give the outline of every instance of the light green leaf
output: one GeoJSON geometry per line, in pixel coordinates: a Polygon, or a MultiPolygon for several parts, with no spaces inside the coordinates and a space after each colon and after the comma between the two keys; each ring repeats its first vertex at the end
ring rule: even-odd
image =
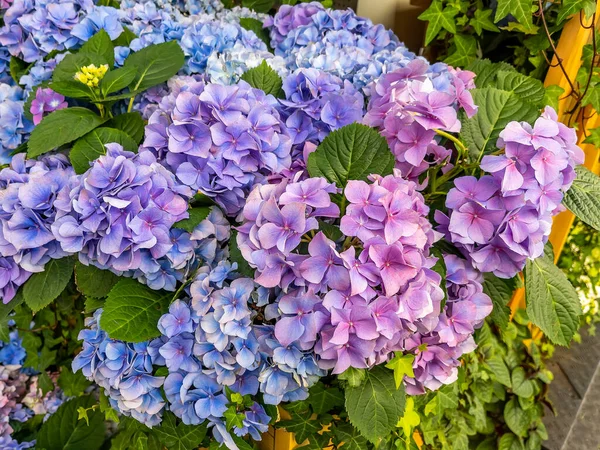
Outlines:
{"type": "Polygon", "coordinates": [[[532,4],[531,0],[498,0],[498,4],[494,21],[498,22],[510,14],[526,29],[533,29],[532,12],[532,4]]]}
{"type": "Polygon", "coordinates": [[[130,67],[123,67],[118,69],[108,71],[100,83],[100,87],[101,91],[104,96],[121,90],[128,86],[132,82],[136,75],[137,69],[130,67]]]}
{"type": "Polygon", "coordinates": [[[72,107],[66,109],[55,111],[43,118],[39,125],[33,129],[28,145],[28,157],[33,158],[55,149],[62,145],[69,143],[83,136],[99,126],[107,120],[102,118],[90,110],[82,107],[72,107]]]}
{"type": "Polygon", "coordinates": [[[137,152],[138,148],[137,144],[131,137],[121,130],[105,127],[100,127],[95,129],[76,141],[69,154],[70,161],[76,173],[81,174],[87,171],[90,167],[91,163],[106,153],[105,145],[109,143],[116,143],[121,145],[125,150],[137,152]]]}
{"type": "Polygon", "coordinates": [[[136,52],[130,55],[126,60],[123,67],[128,68],[133,68],[137,71],[136,76],[130,85],[130,90],[135,91],[144,90],[169,80],[173,76],[180,70],[184,63],[185,59],[183,51],[176,41],[170,41],[165,43],[151,45],[136,52]]]}
{"type": "Polygon", "coordinates": [[[563,88],[557,85],[551,85],[546,87],[545,88],[545,93],[544,97],[542,101],[543,105],[548,105],[552,107],[558,111],[559,99],[564,92],[565,92],[563,88]]]}
{"type": "Polygon", "coordinates": [[[506,403],[504,410],[504,418],[509,429],[518,436],[525,437],[530,423],[528,413],[520,407],[519,403],[516,397],[514,397],[506,403]]]}
{"type": "Polygon", "coordinates": [[[471,119],[463,118],[462,123],[461,138],[467,143],[471,156],[476,159],[482,154],[490,153],[496,150],[496,142],[500,133],[510,121],[532,121],[537,118],[538,110],[535,106],[524,102],[514,93],[490,87],[480,89],[475,89],[471,91],[474,101],[479,107],[477,113],[471,119]]]}
{"type": "Polygon", "coordinates": [[[253,87],[261,90],[278,98],[284,97],[282,90],[282,80],[280,76],[264,61],[257,67],[247,70],[240,78],[245,81],[253,87]]]}
{"type": "Polygon", "coordinates": [[[84,396],[69,400],[61,405],[58,409],[42,426],[37,435],[36,448],[48,450],[96,450],[100,448],[104,441],[105,429],[103,421],[103,415],[98,411],[90,409],[96,402],[91,396],[84,396]],[[87,409],[89,424],[78,419],[78,408],[87,409]]]}
{"type": "Polygon", "coordinates": [[[385,140],[376,130],[364,125],[355,123],[338,129],[327,136],[314,152],[309,155],[307,167],[311,177],[323,177],[341,187],[345,187],[348,180],[366,180],[369,175],[374,174],[387,175],[392,173],[395,160],[385,140]]]}
{"type": "Polygon", "coordinates": [[[591,85],[581,101],[581,105],[584,106],[591,105],[596,111],[600,111],[600,83],[595,85],[591,85]]]}
{"type": "Polygon", "coordinates": [[[418,19],[429,22],[427,28],[425,40],[425,45],[427,45],[433,41],[441,30],[444,29],[453,34],[456,34],[456,23],[455,21],[458,9],[450,7],[443,8],[443,4],[441,0],[434,0],[429,7],[429,8],[419,15],[418,19]]]}
{"type": "Polygon", "coordinates": [[[108,295],[100,321],[101,328],[105,330],[111,338],[128,342],[142,342],[161,335],[156,324],[162,315],[167,312],[172,293],[161,291],[155,291],[133,279],[122,278],[113,288],[108,295]]]}
{"type": "Polygon", "coordinates": [[[500,439],[497,449],[500,450],[525,450],[521,440],[518,437],[511,433],[505,433],[500,439]]]}
{"type": "Polygon", "coordinates": [[[204,206],[205,207],[195,207],[188,209],[189,219],[184,219],[174,224],[172,227],[182,229],[190,233],[192,233],[197,226],[207,217],[212,208],[204,206]]]}
{"type": "Polygon", "coordinates": [[[400,352],[396,352],[394,358],[387,363],[385,367],[393,371],[395,383],[397,388],[399,388],[405,376],[410,378],[414,378],[413,364],[415,359],[415,355],[411,354],[403,354],[400,352]]]}
{"type": "Polygon", "coordinates": [[[433,398],[429,401],[425,407],[424,412],[427,417],[431,414],[442,417],[446,410],[456,409],[458,406],[458,398],[453,386],[449,386],[441,389],[436,392],[433,398]]]}
{"type": "Polygon", "coordinates": [[[511,377],[507,367],[501,356],[497,355],[491,355],[486,361],[491,373],[497,381],[507,387],[512,387],[511,377]]]}
{"type": "Polygon", "coordinates": [[[477,56],[477,41],[475,37],[470,35],[456,34],[453,39],[454,51],[443,61],[450,65],[457,67],[464,67],[470,64],[477,56]]]}
{"type": "Polygon", "coordinates": [[[142,140],[144,136],[144,132],[145,124],[140,112],[131,112],[118,115],[108,121],[105,125],[106,127],[113,128],[123,131],[127,134],[139,144],[142,140]]]}
{"type": "Polygon", "coordinates": [[[510,318],[510,309],[508,305],[517,287],[517,281],[515,278],[507,279],[501,279],[487,272],[484,276],[483,290],[491,299],[493,303],[493,309],[490,318],[493,322],[501,328],[506,328],[510,318]]]}
{"type": "Polygon", "coordinates": [[[474,13],[474,17],[470,19],[470,24],[475,30],[478,35],[482,34],[483,30],[486,30],[494,32],[499,32],[499,30],[491,19],[492,9],[476,9],[474,13]]]}
{"type": "Polygon", "coordinates": [[[117,275],[108,270],[103,270],[91,265],[85,265],[78,261],[75,265],[75,280],[78,290],[83,294],[90,297],[101,298],[107,296],[111,289],[115,286],[119,279],[117,275]]]}
{"type": "Polygon", "coordinates": [[[316,414],[321,414],[326,413],[336,407],[344,404],[344,394],[337,387],[326,387],[323,383],[319,382],[309,389],[309,396],[308,401],[312,408],[312,412],[316,414]]]}
{"type": "Polygon", "coordinates": [[[592,16],[596,9],[596,2],[593,0],[562,0],[560,9],[559,10],[557,18],[557,24],[560,24],[572,15],[578,13],[583,10],[585,12],[585,16],[588,18],[592,16]]]}
{"type": "Polygon", "coordinates": [[[543,84],[541,81],[514,71],[499,71],[497,74],[495,87],[502,90],[515,93],[519,99],[525,102],[533,104],[537,106],[543,106],[545,91],[543,84]]]}
{"type": "Polygon", "coordinates": [[[187,450],[199,447],[205,436],[207,431],[206,425],[186,425],[182,423],[177,424],[177,418],[170,412],[166,412],[160,425],[153,428],[153,431],[161,442],[170,450],[187,450]]]}
{"type": "MultiPolygon", "coordinates": [[[[100,29],[99,31],[83,44],[78,53],[82,54],[101,55],[108,65],[112,69],[114,65],[114,46],[108,34],[104,29],[100,29]]],[[[98,62],[92,61],[97,66],[105,63],[98,61],[98,62]]]]}
{"type": "Polygon", "coordinates": [[[596,229],[600,231],[600,177],[593,173],[583,166],[576,167],[577,176],[571,187],[566,193],[563,200],[563,204],[577,216],[581,220],[596,229]]]}
{"type": "Polygon", "coordinates": [[[400,389],[396,388],[392,371],[380,366],[376,366],[366,373],[366,377],[363,383],[357,387],[347,387],[345,392],[346,398],[346,407],[350,421],[369,441],[374,442],[391,432],[395,428],[398,421],[403,414],[405,403],[405,392],[402,385],[400,389]]]}
{"type": "Polygon", "coordinates": [[[532,323],[538,326],[553,343],[568,346],[579,326],[579,317],[581,313],[581,307],[577,293],[563,272],[557,267],[548,255],[544,255],[534,260],[528,260],[525,269],[525,280],[527,313],[532,323]]]}
{"type": "Polygon", "coordinates": [[[346,381],[350,387],[357,387],[361,385],[364,381],[366,377],[366,373],[367,373],[366,369],[361,369],[350,367],[337,376],[339,380],[346,381]]]}
{"type": "Polygon", "coordinates": [[[511,379],[512,379],[512,390],[517,396],[527,398],[533,396],[534,392],[534,385],[532,381],[527,378],[524,368],[520,366],[513,368],[511,379]]]}
{"type": "Polygon", "coordinates": [[[48,262],[45,267],[43,272],[33,274],[23,286],[23,296],[26,303],[34,313],[45,307],[60,295],[70,280],[73,272],[74,262],[73,257],[66,257],[58,260],[53,259],[48,262]]]}

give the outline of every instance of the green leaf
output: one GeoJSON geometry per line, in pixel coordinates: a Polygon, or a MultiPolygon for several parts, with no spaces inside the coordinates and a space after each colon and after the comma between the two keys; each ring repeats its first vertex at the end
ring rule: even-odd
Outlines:
{"type": "Polygon", "coordinates": [[[44,396],[49,392],[54,390],[55,386],[53,382],[48,375],[47,372],[43,371],[38,376],[38,386],[41,391],[42,391],[42,395],[44,396]]]}
{"type": "Polygon", "coordinates": [[[482,34],[484,30],[495,32],[499,32],[499,30],[491,19],[492,9],[476,9],[474,13],[474,17],[470,19],[470,24],[475,30],[478,35],[482,34]]]}
{"type": "Polygon", "coordinates": [[[144,132],[145,124],[140,112],[130,112],[128,113],[120,114],[109,120],[105,125],[106,127],[113,128],[123,131],[127,134],[139,144],[142,140],[144,136],[144,132]]]}
{"type": "Polygon", "coordinates": [[[497,74],[495,86],[496,88],[515,93],[519,99],[525,102],[533,104],[542,108],[545,94],[545,90],[542,82],[541,81],[514,71],[499,71],[497,74]]]}
{"type": "Polygon", "coordinates": [[[255,35],[265,43],[270,52],[272,50],[270,44],[270,40],[269,33],[267,29],[263,27],[263,22],[259,20],[254,18],[244,17],[245,18],[240,18],[239,22],[241,27],[247,30],[254,32],[255,35]]]}
{"type": "Polygon", "coordinates": [[[339,406],[344,405],[344,394],[337,387],[326,387],[321,381],[309,388],[309,396],[308,401],[312,408],[313,413],[320,414],[326,413],[339,406]]]}
{"type": "Polygon", "coordinates": [[[461,138],[468,144],[469,151],[474,158],[478,158],[482,154],[490,153],[496,150],[496,142],[500,133],[510,121],[534,121],[537,116],[537,108],[533,105],[524,102],[514,93],[491,87],[470,90],[478,107],[478,111],[472,118],[462,120],[461,138]]]}
{"type": "Polygon", "coordinates": [[[250,9],[257,12],[262,13],[267,13],[274,7],[275,1],[273,0],[242,0],[242,6],[250,9]]]}
{"type": "Polygon", "coordinates": [[[26,62],[14,56],[10,56],[9,68],[10,74],[15,83],[20,84],[21,77],[27,73],[29,69],[32,64],[26,62]]]}
{"type": "Polygon", "coordinates": [[[182,229],[190,233],[192,233],[197,226],[207,217],[211,210],[211,207],[195,207],[188,209],[189,217],[188,219],[184,219],[174,224],[172,227],[182,229]]]}
{"type": "Polygon", "coordinates": [[[389,433],[395,428],[399,418],[403,415],[405,403],[405,392],[403,387],[396,389],[393,372],[381,366],[377,366],[366,373],[365,381],[359,387],[346,387],[346,407],[350,422],[370,441],[375,443],[379,439],[389,433]]]}
{"type": "Polygon", "coordinates": [[[342,373],[338,375],[338,379],[347,382],[350,387],[359,387],[363,382],[365,380],[367,371],[364,369],[359,369],[350,367],[342,373]]]}
{"type": "Polygon", "coordinates": [[[486,360],[486,362],[495,379],[500,383],[507,387],[512,387],[511,377],[507,367],[504,361],[501,356],[497,355],[493,355],[486,360]]]}
{"type": "Polygon", "coordinates": [[[254,88],[259,89],[278,98],[282,98],[282,78],[269,66],[264,59],[259,66],[248,70],[240,77],[254,88]]]}
{"type": "Polygon", "coordinates": [[[464,67],[471,63],[477,56],[477,41],[474,36],[460,34],[456,34],[453,39],[454,51],[443,61],[450,65],[457,67],[464,67]]]}
{"type": "Polygon", "coordinates": [[[236,230],[232,230],[231,235],[229,242],[229,250],[230,256],[229,258],[232,263],[234,262],[238,265],[237,272],[244,276],[254,278],[254,270],[244,258],[237,243],[237,238],[238,234],[236,230]]]}
{"type": "Polygon", "coordinates": [[[431,414],[442,417],[446,410],[452,410],[458,408],[458,396],[454,390],[454,386],[449,386],[441,389],[436,392],[433,398],[429,401],[425,407],[424,412],[427,417],[431,414]]]}
{"type": "Polygon", "coordinates": [[[104,96],[121,90],[129,86],[135,77],[137,72],[136,68],[130,67],[123,67],[118,69],[108,71],[100,83],[100,87],[101,91],[104,96]]]}
{"type": "MultiPolygon", "coordinates": [[[[100,29],[99,31],[83,44],[78,53],[82,54],[101,55],[111,69],[114,67],[114,46],[108,34],[104,29],[100,29]]],[[[95,62],[96,66],[104,62],[95,62]]]]}
{"type": "Polygon", "coordinates": [[[93,92],[91,88],[84,84],[78,81],[72,80],[65,80],[63,81],[56,81],[52,82],[49,86],[52,90],[58,93],[67,97],[78,99],[88,99],[93,97],[93,92]]]}
{"type": "Polygon", "coordinates": [[[161,335],[156,325],[161,316],[167,312],[172,294],[162,291],[156,291],[132,279],[124,278],[115,285],[108,295],[100,321],[103,329],[107,332],[110,338],[130,342],[141,342],[161,335]]]}
{"type": "Polygon", "coordinates": [[[559,10],[557,18],[557,24],[560,24],[572,15],[584,10],[585,14],[587,18],[591,17],[591,16],[596,9],[596,2],[593,0],[562,0],[560,9],[559,10]]]}
{"type": "Polygon", "coordinates": [[[184,63],[184,53],[176,40],[164,43],[151,45],[134,53],[127,58],[123,66],[126,68],[132,68],[137,71],[136,76],[130,85],[132,91],[144,90],[167,81],[179,71],[184,63]]]}
{"type": "Polygon", "coordinates": [[[138,150],[138,145],[129,135],[122,131],[117,129],[105,127],[100,127],[91,131],[76,141],[69,154],[70,161],[74,169],[77,174],[82,174],[90,168],[91,163],[106,153],[105,145],[109,143],[117,143],[123,146],[124,150],[135,152],[138,150]]]}
{"type": "Polygon", "coordinates": [[[83,294],[90,297],[101,298],[107,296],[110,291],[116,284],[119,280],[119,277],[115,274],[108,270],[103,270],[91,265],[85,265],[77,260],[75,267],[75,280],[78,290],[83,294]]]}
{"type": "Polygon", "coordinates": [[[92,313],[98,309],[103,307],[106,299],[102,298],[86,297],[85,300],[85,306],[84,313],[88,314],[92,313]]]}
{"type": "Polygon", "coordinates": [[[446,284],[447,270],[446,264],[443,255],[443,253],[438,246],[432,246],[431,249],[431,254],[437,258],[437,262],[435,264],[432,268],[432,270],[439,274],[441,278],[440,286],[444,293],[444,297],[441,303],[440,310],[444,310],[443,309],[446,303],[448,297],[446,284]]]}
{"type": "Polygon", "coordinates": [[[553,343],[568,346],[579,326],[579,317],[581,313],[581,307],[577,293],[562,270],[557,267],[547,254],[534,260],[527,260],[525,271],[525,282],[527,310],[528,316],[532,323],[538,326],[553,343]]]}
{"type": "Polygon", "coordinates": [[[279,422],[278,427],[284,428],[289,432],[294,433],[294,438],[298,444],[301,444],[312,435],[316,434],[321,428],[320,423],[314,420],[311,420],[310,416],[306,415],[301,415],[295,412],[290,412],[291,418],[292,419],[279,422]]]}
{"type": "Polygon", "coordinates": [[[102,118],[88,109],[80,107],[72,107],[66,109],[55,111],[43,118],[39,125],[33,129],[28,145],[28,157],[33,158],[55,149],[60,146],[71,142],[83,136],[99,126],[107,120],[102,118]]]}
{"type": "Polygon", "coordinates": [[[532,380],[527,379],[527,377],[524,368],[520,366],[513,368],[511,377],[512,381],[512,390],[517,396],[526,398],[530,397],[534,395],[534,385],[532,380]]]}
{"type": "Polygon", "coordinates": [[[66,257],[57,260],[55,259],[50,260],[46,265],[43,272],[34,273],[24,285],[23,290],[23,296],[26,303],[34,313],[45,307],[60,295],[70,280],[73,272],[74,262],[72,257],[66,257]]]}
{"type": "Polygon", "coordinates": [[[177,419],[172,413],[168,412],[164,414],[161,425],[152,429],[161,442],[170,450],[184,450],[193,449],[199,447],[205,436],[207,431],[206,425],[186,425],[182,423],[177,424],[177,419]]]}
{"type": "Polygon", "coordinates": [[[84,396],[69,400],[61,405],[58,409],[42,426],[37,435],[36,448],[48,450],[87,450],[96,450],[100,448],[104,441],[105,429],[103,421],[103,415],[98,411],[92,410],[88,411],[89,426],[85,421],[78,420],[78,408],[90,409],[96,402],[91,396],[84,396]]]}
{"type": "Polygon", "coordinates": [[[415,355],[411,354],[403,354],[400,352],[396,352],[394,358],[387,363],[385,367],[393,371],[396,388],[400,388],[405,375],[411,378],[415,377],[413,369],[413,364],[415,359],[415,355]]]}
{"type": "Polygon", "coordinates": [[[384,176],[392,173],[395,160],[384,138],[376,130],[361,124],[354,123],[343,127],[333,132],[326,137],[316,150],[309,155],[307,167],[311,177],[323,177],[340,187],[344,188],[349,180],[367,180],[368,175],[377,174],[384,176]]]}
{"type": "Polygon", "coordinates": [[[500,450],[524,450],[524,447],[521,441],[518,437],[511,433],[505,433],[500,439],[497,449],[500,450]]]}
{"type": "Polygon", "coordinates": [[[596,84],[589,87],[588,91],[584,96],[581,101],[581,105],[584,106],[591,105],[596,111],[600,110],[600,85],[596,84]]]}
{"type": "Polygon", "coordinates": [[[104,413],[105,420],[111,421],[117,423],[121,423],[117,412],[111,405],[108,398],[105,393],[105,390],[101,389],[99,395],[99,400],[100,412],[104,413]]]}
{"type": "Polygon", "coordinates": [[[494,21],[498,22],[510,14],[526,29],[533,30],[532,11],[532,4],[531,0],[498,0],[498,4],[494,21]]]}
{"type": "Polygon", "coordinates": [[[59,62],[52,74],[52,82],[67,81],[73,81],[75,75],[82,67],[94,64],[97,66],[104,64],[109,64],[105,57],[99,54],[91,53],[83,53],[79,52],[74,54],[67,54],[60,63],[59,62]]]}
{"type": "Polygon", "coordinates": [[[73,397],[82,395],[85,390],[91,383],[85,378],[81,372],[73,373],[70,366],[62,366],[57,382],[59,387],[61,387],[67,397],[73,397]]]}
{"type": "MultiPolygon", "coordinates": [[[[334,430],[335,435],[340,442],[344,442],[342,447],[346,450],[363,450],[369,448],[367,441],[355,428],[350,425],[346,423],[342,423],[336,426],[334,430]]],[[[328,448],[325,445],[320,448],[328,448]]]]}
{"type": "Polygon", "coordinates": [[[428,9],[422,13],[417,17],[421,20],[429,22],[427,28],[425,40],[425,44],[426,46],[433,41],[441,30],[444,29],[452,34],[456,34],[456,16],[459,12],[458,9],[450,7],[443,8],[443,4],[441,0],[434,0],[431,4],[428,9]]]}
{"type": "Polygon", "coordinates": [[[506,279],[499,278],[487,272],[484,276],[483,290],[491,299],[493,303],[493,309],[490,318],[494,323],[502,329],[507,327],[510,317],[510,309],[508,305],[517,287],[517,282],[516,278],[506,279]]]}
{"type": "Polygon", "coordinates": [[[527,412],[521,408],[516,397],[514,397],[506,403],[504,410],[504,418],[509,429],[518,436],[525,437],[529,426],[529,416],[527,412]]]}
{"type": "Polygon", "coordinates": [[[126,27],[124,27],[124,29],[122,33],[113,41],[114,46],[118,46],[129,47],[130,43],[135,39],[138,38],[136,34],[126,27]]]}
{"type": "Polygon", "coordinates": [[[19,290],[10,302],[6,304],[0,301],[0,321],[8,317],[16,307],[23,303],[24,299],[22,294],[22,290],[19,290]]]}
{"type": "Polygon", "coordinates": [[[571,187],[566,193],[563,200],[563,204],[581,220],[600,232],[600,177],[595,174],[583,166],[576,167],[577,176],[571,187]]]}
{"type": "MultiPolygon", "coordinates": [[[[548,105],[552,107],[556,110],[558,110],[559,100],[561,96],[565,91],[563,88],[557,85],[550,85],[545,88],[545,93],[544,97],[542,101],[543,105],[548,105]]],[[[598,142],[600,143],[600,139],[598,142]]]]}

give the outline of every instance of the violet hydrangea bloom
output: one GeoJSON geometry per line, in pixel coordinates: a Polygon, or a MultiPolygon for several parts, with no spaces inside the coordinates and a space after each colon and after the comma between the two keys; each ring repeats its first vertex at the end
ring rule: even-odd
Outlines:
{"type": "Polygon", "coordinates": [[[65,97],[49,88],[38,88],[35,93],[35,99],[31,102],[30,111],[33,116],[33,121],[34,125],[38,125],[42,120],[44,113],[49,113],[57,110],[64,109],[68,106],[65,100],[65,97]]]}
{"type": "Polygon", "coordinates": [[[233,216],[239,213],[249,192],[256,184],[264,181],[265,177],[289,167],[291,160],[290,154],[291,142],[286,126],[282,122],[276,108],[277,102],[275,98],[251,87],[242,80],[237,86],[226,86],[198,82],[182,87],[180,93],[166,96],[152,115],[146,128],[145,149],[156,155],[158,160],[174,173],[180,181],[195,191],[199,191],[215,200],[228,214],[233,216]]]}
{"type": "Polygon", "coordinates": [[[492,272],[498,277],[511,278],[523,269],[527,259],[534,259],[541,256],[550,233],[552,216],[560,212],[562,199],[575,177],[575,165],[583,163],[584,155],[578,146],[575,131],[558,122],[555,111],[547,106],[543,113],[533,126],[526,123],[510,122],[500,134],[497,146],[504,149],[504,154],[483,156],[481,168],[490,174],[478,179],[474,177],[462,177],[455,180],[455,187],[448,193],[446,205],[449,209],[449,218],[437,210],[436,219],[451,241],[459,246],[477,269],[483,272],[492,272]]]}

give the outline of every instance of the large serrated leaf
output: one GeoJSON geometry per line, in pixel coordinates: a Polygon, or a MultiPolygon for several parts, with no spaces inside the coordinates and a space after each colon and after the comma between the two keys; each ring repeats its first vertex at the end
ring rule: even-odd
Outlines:
{"type": "Polygon", "coordinates": [[[477,159],[482,154],[490,153],[496,150],[496,142],[500,133],[510,121],[526,121],[531,122],[536,119],[538,110],[534,105],[524,102],[515,93],[490,87],[471,90],[475,104],[479,106],[477,113],[471,119],[463,117],[462,124],[461,137],[468,145],[469,151],[473,158],[477,159]]]}
{"type": "Polygon", "coordinates": [[[105,145],[109,143],[116,143],[121,145],[125,150],[137,152],[138,146],[134,139],[121,130],[105,127],[100,127],[93,130],[77,140],[70,151],[69,156],[73,168],[77,174],[82,174],[88,170],[92,162],[106,153],[105,145]]]}
{"type": "Polygon", "coordinates": [[[43,272],[36,273],[32,275],[23,287],[23,296],[26,303],[34,312],[41,310],[58,297],[64,289],[71,278],[74,266],[74,262],[72,257],[67,257],[56,260],[50,260],[46,265],[43,272]]]}
{"type": "Polygon", "coordinates": [[[387,175],[392,173],[395,161],[385,139],[376,130],[365,125],[355,123],[343,127],[333,132],[318,146],[317,150],[309,155],[307,167],[311,177],[323,177],[341,187],[345,187],[348,180],[367,180],[368,176],[372,174],[387,175]]]}
{"type": "Polygon", "coordinates": [[[245,81],[254,88],[259,89],[265,92],[279,98],[283,97],[282,90],[282,78],[263,60],[259,66],[248,70],[241,76],[241,79],[245,81]]]}
{"type": "Polygon", "coordinates": [[[397,422],[403,414],[405,403],[405,392],[403,387],[396,389],[393,372],[381,366],[376,366],[366,374],[365,380],[359,387],[347,387],[345,392],[346,398],[346,407],[350,421],[369,441],[374,442],[390,433],[396,426],[397,422]]]}
{"type": "Polygon", "coordinates": [[[503,90],[513,92],[523,101],[536,105],[541,107],[545,96],[545,90],[541,81],[515,71],[498,71],[496,79],[496,87],[503,90]]]}
{"type": "MultiPolygon", "coordinates": [[[[101,29],[84,43],[78,53],[81,54],[97,54],[102,56],[111,69],[114,65],[114,46],[108,34],[104,29],[101,29]]],[[[100,64],[100,62],[95,62],[96,66],[100,64]]]]}
{"type": "Polygon", "coordinates": [[[130,112],[128,113],[120,114],[109,120],[105,125],[106,127],[118,129],[123,131],[136,141],[139,144],[143,138],[145,124],[140,112],[130,112]]]}
{"type": "Polygon", "coordinates": [[[119,277],[115,274],[107,270],[103,270],[91,265],[85,265],[78,261],[75,265],[75,280],[78,290],[83,294],[89,297],[98,298],[102,298],[108,295],[110,291],[118,281],[119,277]]]}
{"type": "Polygon", "coordinates": [[[172,294],[164,291],[156,291],[132,279],[124,278],[115,285],[108,295],[100,321],[102,329],[106,331],[111,338],[130,342],[141,342],[161,335],[156,325],[163,314],[167,312],[172,294]]]}
{"type": "Polygon", "coordinates": [[[600,231],[600,177],[593,173],[583,166],[576,167],[577,176],[571,187],[566,193],[563,200],[563,204],[581,220],[596,229],[600,231]]]}
{"type": "Polygon", "coordinates": [[[183,65],[185,60],[184,53],[176,40],[164,43],[151,45],[134,53],[127,58],[123,66],[124,68],[128,68],[132,67],[137,70],[137,75],[130,85],[132,91],[144,90],[166,81],[176,74],[183,65]]]}
{"type": "Polygon", "coordinates": [[[510,317],[510,309],[508,305],[518,285],[517,278],[507,279],[501,279],[489,273],[484,274],[483,290],[491,299],[493,303],[493,309],[490,317],[493,322],[501,328],[505,328],[508,324],[510,317]]]}
{"type": "Polygon", "coordinates": [[[579,325],[579,317],[581,313],[581,308],[578,296],[574,288],[568,280],[566,276],[554,263],[548,255],[544,255],[532,261],[528,259],[525,270],[525,280],[527,313],[532,323],[538,326],[553,343],[568,346],[579,325]]]}

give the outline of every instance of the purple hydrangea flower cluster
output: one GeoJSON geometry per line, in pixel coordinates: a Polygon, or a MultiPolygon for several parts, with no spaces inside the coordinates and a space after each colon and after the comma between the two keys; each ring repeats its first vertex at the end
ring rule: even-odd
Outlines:
{"type": "Polygon", "coordinates": [[[180,220],[187,218],[187,199],[191,197],[191,192],[187,187],[177,184],[174,176],[158,163],[151,152],[143,152],[137,155],[123,150],[119,144],[106,144],[107,153],[96,160],[88,171],[79,177],[74,177],[70,186],[62,190],[54,203],[58,213],[51,229],[64,252],[78,253],[80,261],[119,273],[138,270],[146,274],[154,273],[161,268],[157,261],[173,250],[173,237],[170,233],[172,226],[180,220]]]}
{"type": "Polygon", "coordinates": [[[64,109],[68,106],[64,96],[55,92],[49,88],[38,88],[35,93],[35,97],[31,103],[30,111],[33,117],[33,121],[34,125],[38,125],[42,120],[45,113],[50,113],[57,110],[64,109]]]}
{"type": "Polygon", "coordinates": [[[11,159],[10,152],[27,140],[29,135],[33,128],[33,124],[23,114],[24,109],[25,93],[20,87],[7,84],[0,84],[0,164],[9,164],[11,159]]]}
{"type": "Polygon", "coordinates": [[[555,111],[547,106],[541,117],[537,119],[533,127],[525,122],[510,122],[500,134],[497,147],[504,150],[504,154],[484,156],[481,162],[481,169],[489,173],[479,179],[469,176],[457,178],[446,199],[449,217],[436,210],[436,219],[451,242],[460,247],[476,268],[482,272],[492,272],[498,277],[511,278],[524,268],[527,259],[534,259],[541,256],[551,230],[552,216],[561,211],[561,204],[564,193],[571,185],[575,177],[575,166],[584,162],[584,153],[577,145],[577,137],[574,130],[559,122],[555,111]]]}
{"type": "Polygon", "coordinates": [[[13,157],[10,166],[0,171],[0,265],[2,292],[2,299],[6,304],[14,296],[16,287],[27,279],[31,272],[41,272],[48,260],[61,258],[70,253],[63,250],[56,240],[51,229],[57,215],[56,200],[63,187],[67,186],[74,172],[65,156],[59,155],[46,156],[37,160],[27,160],[22,152],[13,157]]]}
{"type": "Polygon", "coordinates": [[[152,360],[147,342],[131,344],[112,339],[98,326],[103,309],[97,309],[92,318],[86,318],[86,328],[80,331],[78,338],[83,341],[83,350],[73,359],[72,368],[75,373],[80,369],[85,377],[104,388],[110,403],[113,408],[126,416],[130,416],[150,427],[160,424],[165,403],[159,389],[163,385],[164,377],[153,376],[152,360]]]}
{"type": "Polygon", "coordinates": [[[460,108],[470,117],[475,114],[476,108],[469,90],[474,87],[474,73],[451,68],[443,64],[431,66],[420,58],[409,63],[405,67],[383,75],[372,88],[372,95],[364,121],[367,125],[378,128],[387,141],[396,158],[396,167],[401,170],[403,176],[414,180],[433,164],[437,164],[449,158],[451,152],[436,141],[436,129],[448,132],[459,132],[461,125],[457,115],[460,108]]]}
{"type": "Polygon", "coordinates": [[[289,167],[291,162],[290,152],[291,140],[276,108],[278,102],[272,97],[242,81],[236,86],[226,86],[198,82],[183,86],[178,94],[173,93],[162,100],[158,108],[152,115],[146,128],[145,148],[153,153],[185,185],[210,197],[229,215],[237,215],[243,207],[247,195],[254,185],[263,181],[265,177],[289,167]]]}

